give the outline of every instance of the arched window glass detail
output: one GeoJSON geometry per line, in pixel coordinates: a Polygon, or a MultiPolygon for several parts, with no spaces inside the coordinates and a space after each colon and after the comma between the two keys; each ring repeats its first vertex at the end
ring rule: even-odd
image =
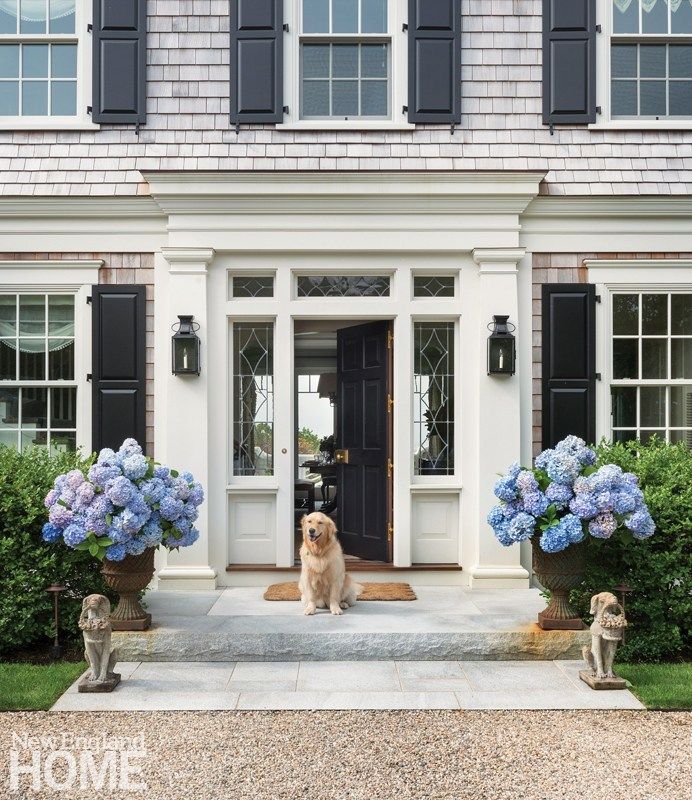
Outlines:
{"type": "Polygon", "coordinates": [[[233,475],[238,476],[273,476],[273,437],[274,415],[273,366],[273,340],[274,326],[272,322],[245,322],[233,324],[233,475]]]}
{"type": "Polygon", "coordinates": [[[455,326],[453,322],[415,322],[414,327],[414,452],[416,475],[450,475],[454,473],[454,364],[455,326]]]}

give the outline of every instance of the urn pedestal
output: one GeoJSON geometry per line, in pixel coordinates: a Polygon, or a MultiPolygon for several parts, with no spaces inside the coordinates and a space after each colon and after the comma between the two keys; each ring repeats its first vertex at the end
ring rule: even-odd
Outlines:
{"type": "Polygon", "coordinates": [[[583,544],[570,545],[567,549],[556,553],[547,553],[541,549],[538,539],[532,540],[533,558],[533,570],[542,586],[551,592],[551,598],[547,607],[538,614],[538,625],[545,630],[581,630],[584,626],[582,620],[569,603],[569,592],[580,585],[584,577],[585,561],[585,549],[583,544]]]}
{"type": "Polygon", "coordinates": [[[138,596],[149,584],[154,573],[154,558],[155,548],[149,548],[139,556],[128,555],[121,561],[114,561],[104,560],[102,571],[106,584],[119,595],[119,601],[117,607],[111,614],[110,620],[112,629],[118,631],[138,631],[147,630],[151,624],[151,615],[144,610],[139,601],[138,596]]]}

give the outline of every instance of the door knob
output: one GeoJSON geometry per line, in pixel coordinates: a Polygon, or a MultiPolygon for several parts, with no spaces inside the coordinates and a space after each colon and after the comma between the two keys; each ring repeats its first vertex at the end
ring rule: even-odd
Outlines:
{"type": "Polygon", "coordinates": [[[349,451],[346,449],[337,449],[335,452],[335,462],[342,464],[349,464],[349,451]]]}

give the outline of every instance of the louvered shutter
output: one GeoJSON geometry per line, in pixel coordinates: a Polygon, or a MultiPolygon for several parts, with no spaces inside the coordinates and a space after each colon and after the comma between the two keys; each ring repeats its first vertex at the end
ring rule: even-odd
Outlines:
{"type": "Polygon", "coordinates": [[[145,287],[132,285],[99,285],[92,287],[93,316],[92,321],[92,389],[93,393],[92,414],[92,449],[97,451],[104,447],[117,449],[125,438],[134,438],[144,447],[145,442],[146,344],[145,287]]]}
{"type": "Polygon", "coordinates": [[[283,119],[283,0],[231,0],[230,26],[231,30],[231,122],[235,124],[248,123],[280,123],[283,119]]]}
{"type": "Polygon", "coordinates": [[[461,119],[461,0],[409,0],[409,91],[408,120],[414,123],[459,123],[461,119]]]}
{"type": "Polygon", "coordinates": [[[596,121],[596,0],[543,0],[543,120],[545,124],[564,123],[591,123],[596,121]]]}
{"type": "Polygon", "coordinates": [[[93,85],[92,120],[98,123],[144,123],[146,119],[146,0],[93,0],[93,85]]]}
{"type": "Polygon", "coordinates": [[[596,436],[595,413],[595,287],[589,284],[546,284],[542,291],[542,384],[543,448],[552,447],[568,434],[578,435],[588,443],[594,443],[596,436]]]}

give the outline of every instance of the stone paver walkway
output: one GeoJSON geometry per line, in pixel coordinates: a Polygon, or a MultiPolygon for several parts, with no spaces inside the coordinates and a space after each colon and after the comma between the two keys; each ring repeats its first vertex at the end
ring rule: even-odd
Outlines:
{"type": "Polygon", "coordinates": [[[595,692],[580,680],[578,674],[584,662],[572,661],[390,661],[218,662],[127,662],[117,665],[123,681],[112,694],[78,694],[76,681],[53,707],[54,711],[226,710],[405,709],[643,709],[642,704],[628,691],[595,692]]]}

